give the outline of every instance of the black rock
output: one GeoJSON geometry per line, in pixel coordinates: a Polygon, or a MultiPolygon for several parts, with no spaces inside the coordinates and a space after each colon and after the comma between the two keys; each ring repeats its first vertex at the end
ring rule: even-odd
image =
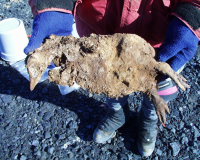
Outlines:
{"type": "Polygon", "coordinates": [[[38,94],[36,93],[34,93],[30,95],[30,99],[35,100],[38,98],[38,94]]]}
{"type": "Polygon", "coordinates": [[[90,116],[88,112],[84,112],[83,114],[83,118],[86,119],[90,119],[90,116]]]}
{"type": "Polygon", "coordinates": [[[193,141],[189,141],[188,144],[190,146],[194,146],[195,142],[193,141]]]}
{"type": "Polygon", "coordinates": [[[13,80],[12,81],[13,85],[15,85],[15,86],[21,83],[20,79],[15,79],[13,80]]]}
{"type": "Polygon", "coordinates": [[[42,90],[42,94],[47,94],[48,92],[48,90],[45,86],[42,90]]]}
{"type": "Polygon", "coordinates": [[[129,142],[125,142],[125,146],[127,149],[131,149],[131,143],[129,142]]]}

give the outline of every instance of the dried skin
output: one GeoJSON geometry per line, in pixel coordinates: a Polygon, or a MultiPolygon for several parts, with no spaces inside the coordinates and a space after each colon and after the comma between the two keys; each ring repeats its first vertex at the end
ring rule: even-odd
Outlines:
{"type": "Polygon", "coordinates": [[[149,98],[153,101],[160,120],[166,122],[165,111],[169,111],[167,104],[164,101],[157,93],[156,86],[156,77],[159,72],[168,75],[184,90],[184,87],[190,87],[185,83],[185,79],[181,76],[175,73],[168,64],[155,61],[154,56],[155,56],[155,52],[152,46],[139,36],[132,34],[97,35],[91,34],[89,37],[77,38],[71,36],[63,37],[57,37],[53,35],[39,48],[34,51],[35,52],[30,53],[27,59],[27,66],[31,81],[30,89],[33,90],[48,65],[53,61],[57,66],[61,66],[61,69],[54,69],[49,72],[49,80],[61,85],[72,85],[75,80],[83,89],[87,88],[89,92],[97,94],[102,93],[109,97],[119,97],[130,94],[133,92],[140,91],[148,95],[149,98]]]}

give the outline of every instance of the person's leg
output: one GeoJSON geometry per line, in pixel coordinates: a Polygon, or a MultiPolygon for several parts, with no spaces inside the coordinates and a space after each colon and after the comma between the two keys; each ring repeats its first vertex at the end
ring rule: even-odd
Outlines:
{"type": "MultiPolygon", "coordinates": [[[[141,110],[138,116],[138,138],[137,143],[138,149],[141,155],[144,156],[148,157],[149,156],[153,153],[155,147],[157,132],[157,126],[158,118],[156,113],[155,108],[153,104],[146,95],[143,94],[143,100],[141,110]]],[[[178,89],[174,82],[170,79],[172,78],[166,78],[158,83],[158,93],[165,101],[167,103],[172,100],[176,98],[178,94],[178,89]]],[[[176,72],[179,73],[183,70],[185,65],[184,65],[176,72]]]]}
{"type": "MultiPolygon", "coordinates": [[[[146,95],[143,95],[143,98],[142,107],[138,117],[138,139],[137,143],[138,149],[141,154],[142,155],[147,157],[151,155],[154,150],[156,141],[157,131],[157,126],[158,118],[156,113],[155,108],[153,104],[146,95]]],[[[166,80],[159,82],[158,85],[159,86],[158,93],[165,101],[167,103],[171,100],[175,99],[176,98],[178,94],[178,90],[176,86],[172,80],[170,79],[166,79],[166,80]]]]}
{"type": "Polygon", "coordinates": [[[103,143],[107,141],[115,136],[115,131],[119,128],[129,119],[130,115],[130,111],[128,105],[128,101],[127,103],[128,96],[126,96],[118,98],[118,100],[115,98],[106,98],[107,103],[108,107],[108,111],[107,113],[102,119],[95,130],[93,136],[93,140],[98,143],[103,143]]]}
{"type": "Polygon", "coordinates": [[[138,116],[138,136],[137,143],[138,149],[141,155],[146,157],[150,156],[153,152],[155,147],[156,138],[157,134],[157,125],[158,119],[154,106],[147,96],[144,93],[143,96],[142,107],[141,109],[138,116]]]}

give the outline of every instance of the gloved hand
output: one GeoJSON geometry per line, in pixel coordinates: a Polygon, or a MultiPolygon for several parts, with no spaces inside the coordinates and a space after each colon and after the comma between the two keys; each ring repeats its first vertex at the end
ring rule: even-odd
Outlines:
{"type": "Polygon", "coordinates": [[[164,42],[160,48],[160,51],[157,56],[158,60],[159,61],[163,62],[167,62],[172,68],[172,69],[176,72],[186,63],[194,56],[197,49],[199,40],[195,35],[182,21],[175,17],[174,17],[169,24],[166,34],[166,38],[165,38],[164,42]]]}
{"type": "Polygon", "coordinates": [[[34,19],[33,24],[33,30],[32,35],[27,46],[24,50],[25,54],[27,54],[38,48],[44,40],[44,39],[49,37],[52,34],[54,34],[58,36],[66,36],[70,35],[72,31],[73,20],[73,16],[74,15],[61,12],[52,11],[49,11],[38,14],[34,19]]]}

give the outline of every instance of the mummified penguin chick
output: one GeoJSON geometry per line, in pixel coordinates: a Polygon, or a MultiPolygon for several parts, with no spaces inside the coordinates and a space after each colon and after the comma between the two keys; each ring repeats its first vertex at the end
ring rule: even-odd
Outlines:
{"type": "Polygon", "coordinates": [[[91,34],[90,36],[81,38],[76,38],[72,36],[57,36],[53,35],[39,48],[32,52],[27,56],[26,63],[30,78],[30,89],[33,90],[35,86],[39,81],[43,73],[52,61],[61,68],[49,71],[49,80],[61,85],[73,85],[74,81],[82,87],[82,88],[87,89],[92,93],[98,94],[102,93],[109,97],[119,97],[140,91],[146,94],[154,104],[159,119],[165,123],[166,121],[165,111],[169,112],[169,108],[163,99],[158,95],[156,86],[157,82],[155,77],[160,73],[167,75],[173,79],[182,90],[190,87],[185,83],[186,79],[172,70],[170,66],[166,63],[156,61],[154,48],[142,38],[133,34],[120,34],[119,33],[112,35],[101,35],[91,34]]]}

